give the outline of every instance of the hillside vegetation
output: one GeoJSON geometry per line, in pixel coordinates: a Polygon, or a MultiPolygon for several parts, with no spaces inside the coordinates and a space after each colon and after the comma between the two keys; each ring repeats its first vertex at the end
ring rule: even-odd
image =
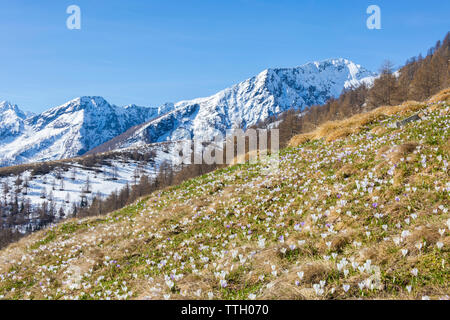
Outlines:
{"type": "Polygon", "coordinates": [[[450,89],[425,102],[408,102],[395,107],[383,107],[343,121],[326,123],[310,134],[294,137],[288,148],[281,151],[278,157],[266,158],[256,163],[239,164],[224,168],[155,193],[106,216],[70,220],[34,234],[0,251],[0,298],[9,299],[358,299],[447,299],[450,294],[450,218],[449,213],[450,89]],[[420,119],[397,126],[397,122],[417,114],[420,119]]]}

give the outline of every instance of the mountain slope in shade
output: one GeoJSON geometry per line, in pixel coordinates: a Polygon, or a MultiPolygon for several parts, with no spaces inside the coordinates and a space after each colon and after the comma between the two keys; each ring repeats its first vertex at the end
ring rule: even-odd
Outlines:
{"type": "Polygon", "coordinates": [[[330,59],[320,62],[314,62],[295,68],[267,69],[256,76],[209,97],[179,102],[174,105],[174,110],[156,119],[151,120],[146,124],[135,128],[133,132],[128,132],[124,139],[108,144],[108,148],[99,148],[103,151],[137,146],[155,142],[172,141],[187,139],[200,139],[208,141],[218,134],[224,134],[227,129],[238,127],[245,128],[291,108],[300,109],[317,104],[322,104],[332,97],[336,97],[345,89],[365,83],[370,85],[376,75],[360,66],[346,59],[330,59]]]}
{"type": "Polygon", "coordinates": [[[118,107],[110,104],[104,99],[100,97],[81,97],[39,114],[28,118],[17,108],[8,103],[2,103],[0,127],[0,165],[4,166],[30,162],[54,160],[78,156],[126,131],[131,127],[159,116],[161,112],[168,112],[163,108],[148,108],[132,105],[124,107],[118,107]]]}

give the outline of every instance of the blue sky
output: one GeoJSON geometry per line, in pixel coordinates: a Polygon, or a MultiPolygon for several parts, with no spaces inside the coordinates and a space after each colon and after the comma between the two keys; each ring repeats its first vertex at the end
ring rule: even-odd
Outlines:
{"type": "Polygon", "coordinates": [[[436,0],[374,0],[370,1],[360,0],[228,0],[224,1],[208,0],[166,0],[162,1],[140,0],[115,1],[111,0],[38,0],[0,0],[0,100],[8,100],[17,104],[24,110],[39,112],[79,96],[98,95],[117,105],[134,104],[149,106],[209,95],[252,76],[269,67],[293,67],[312,61],[335,57],[346,57],[375,72],[386,58],[401,66],[409,57],[424,53],[450,30],[450,1],[436,0]],[[82,30],[67,30],[66,25],[66,8],[71,4],[79,5],[82,15],[82,30]],[[366,25],[366,9],[372,3],[381,7],[382,30],[367,30],[366,25]]]}

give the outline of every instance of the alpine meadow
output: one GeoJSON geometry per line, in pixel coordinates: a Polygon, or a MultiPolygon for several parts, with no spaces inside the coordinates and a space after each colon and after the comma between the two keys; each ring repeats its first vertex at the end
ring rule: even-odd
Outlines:
{"type": "Polygon", "coordinates": [[[17,14],[22,11],[30,22],[39,10],[20,3],[1,5],[22,29],[15,30],[10,20],[0,19],[1,30],[0,37],[12,50],[26,49],[22,55],[0,54],[0,63],[7,81],[0,81],[0,131],[0,300],[178,300],[166,316],[220,318],[222,314],[243,316],[241,305],[219,304],[230,299],[246,303],[245,316],[275,316],[276,302],[301,300],[449,300],[450,291],[450,39],[447,4],[431,4],[426,8],[414,0],[403,12],[397,4],[380,1],[375,5],[318,3],[233,1],[226,3],[199,2],[197,10],[185,2],[172,1],[168,4],[112,1],[110,8],[81,0],[67,8],[43,1],[46,20],[37,30],[17,14]],[[334,25],[325,18],[332,14],[345,20],[334,25]],[[184,15],[197,17],[189,24],[181,23],[184,15]],[[276,25],[263,25],[259,21],[270,18],[276,25]],[[291,30],[298,22],[305,30],[291,30]],[[68,43],[75,39],[83,49],[68,43]],[[157,12],[149,19],[143,12],[157,12]],[[290,9],[300,11],[298,20],[290,9]],[[26,31],[36,33],[33,41],[26,31]]]}

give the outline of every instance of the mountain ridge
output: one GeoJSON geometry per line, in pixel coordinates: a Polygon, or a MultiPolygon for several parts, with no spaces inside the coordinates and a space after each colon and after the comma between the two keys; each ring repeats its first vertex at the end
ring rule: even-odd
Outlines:
{"type": "Polygon", "coordinates": [[[73,99],[66,103],[25,119],[22,117],[9,115],[9,119],[13,119],[17,129],[14,135],[0,135],[0,149],[2,156],[0,160],[0,165],[4,166],[32,162],[50,160],[57,160],[81,155],[100,144],[105,142],[126,131],[131,127],[157,116],[159,108],[149,108],[132,105],[125,107],[118,107],[111,104],[101,97],[86,96],[73,99]]]}
{"type": "MultiPolygon", "coordinates": [[[[0,166],[6,166],[39,161],[56,160],[82,155],[94,150],[109,151],[131,147],[137,147],[151,143],[196,139],[208,141],[232,128],[239,127],[245,128],[291,108],[302,109],[312,105],[325,103],[328,99],[336,97],[344,90],[364,84],[371,84],[376,74],[347,59],[341,58],[308,63],[294,68],[273,68],[265,69],[257,75],[207,97],[164,104],[158,107],[143,107],[132,105],[117,107],[99,96],[87,96],[76,98],[39,114],[28,117],[16,106],[15,112],[8,111],[8,121],[0,121],[0,162],[0,166]]],[[[4,113],[0,111],[0,120],[4,113]]]]}
{"type": "Polygon", "coordinates": [[[128,132],[127,139],[108,144],[108,147],[100,146],[98,150],[105,151],[141,146],[146,144],[167,141],[198,139],[209,141],[219,134],[224,134],[226,130],[235,127],[248,127],[291,108],[302,109],[312,105],[325,103],[328,99],[336,97],[344,90],[364,84],[371,86],[376,75],[347,59],[329,59],[319,62],[311,62],[295,68],[273,68],[265,69],[257,75],[207,97],[181,101],[175,104],[172,111],[137,128],[135,133],[128,132]],[[178,121],[178,126],[171,125],[167,118],[172,118],[172,124],[178,121]]]}

